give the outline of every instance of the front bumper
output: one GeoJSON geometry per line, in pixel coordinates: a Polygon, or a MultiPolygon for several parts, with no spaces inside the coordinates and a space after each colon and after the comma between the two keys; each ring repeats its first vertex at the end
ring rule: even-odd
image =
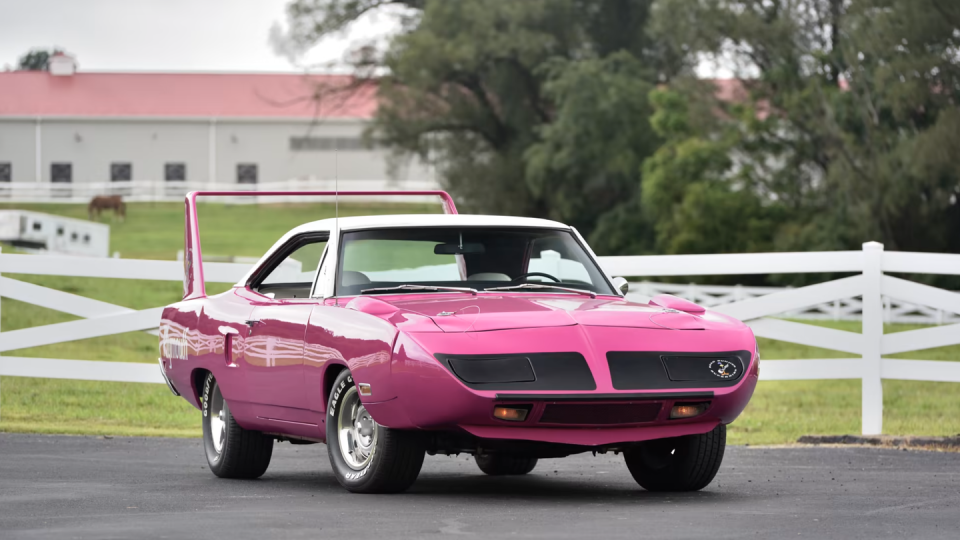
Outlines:
{"type": "MultiPolygon", "coordinates": [[[[742,377],[734,385],[708,388],[662,388],[639,391],[621,391],[614,387],[603,350],[599,353],[586,345],[600,340],[583,340],[578,343],[569,337],[578,330],[569,328],[511,330],[510,341],[515,342],[521,332],[523,343],[538,343],[545,352],[577,351],[586,358],[596,383],[596,390],[570,392],[481,390],[469,387],[431,354],[427,349],[457,352],[455,346],[480,354],[506,354],[516,351],[516,346],[498,338],[499,332],[486,332],[482,339],[453,336],[434,334],[425,338],[400,334],[390,370],[396,397],[387,401],[364,403],[367,409],[380,424],[399,429],[443,430],[462,429],[480,438],[524,440],[592,446],[638,441],[708,432],[720,424],[729,424],[742,412],[753,393],[758,378],[757,359],[749,353],[742,377]],[[511,405],[529,408],[529,415],[521,422],[501,420],[492,415],[497,405],[511,405]],[[707,409],[696,417],[683,419],[669,419],[672,406],[681,403],[706,403],[707,409]]],[[[724,336],[702,344],[685,342],[686,350],[696,351],[753,349],[753,335],[748,331],[741,334],[724,336]]],[[[635,342],[639,331],[661,339],[668,331],[606,328],[595,333],[616,347],[628,333],[635,342]]],[[[653,350],[668,350],[663,342],[651,344],[653,350]]]]}

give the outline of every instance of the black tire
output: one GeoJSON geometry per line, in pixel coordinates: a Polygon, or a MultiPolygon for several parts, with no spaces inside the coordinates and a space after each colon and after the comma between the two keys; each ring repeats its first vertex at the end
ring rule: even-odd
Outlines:
{"type": "MultiPolygon", "coordinates": [[[[331,467],[339,483],[348,490],[355,493],[395,493],[405,491],[415,482],[421,469],[425,454],[423,438],[416,432],[392,429],[375,423],[363,408],[352,377],[349,371],[343,370],[334,382],[328,401],[326,420],[326,441],[331,467]],[[338,427],[342,412],[352,419],[355,414],[368,430],[366,436],[358,427],[356,440],[370,443],[364,451],[359,456],[366,456],[365,460],[359,460],[356,453],[345,458],[338,427]],[[348,465],[347,458],[355,462],[354,466],[348,465]]],[[[350,441],[355,440],[351,434],[350,441]]]]}
{"type": "Polygon", "coordinates": [[[693,435],[642,442],[637,448],[624,452],[625,461],[631,474],[638,484],[649,491],[664,492],[675,492],[696,491],[704,488],[713,480],[722,462],[726,440],[726,425],[720,425],[706,434],[693,435]]]}
{"type": "Polygon", "coordinates": [[[212,374],[208,374],[204,384],[202,396],[202,417],[204,448],[210,470],[217,476],[223,478],[232,478],[251,479],[261,477],[266,471],[272,458],[273,438],[265,435],[258,431],[247,430],[238,425],[231,413],[227,401],[223,398],[216,380],[212,374]],[[211,415],[216,415],[223,423],[222,439],[218,449],[214,439],[211,415]]]}
{"type": "Polygon", "coordinates": [[[481,471],[488,475],[494,476],[513,475],[524,475],[530,473],[535,467],[538,462],[537,458],[510,455],[506,454],[488,454],[486,455],[476,455],[475,458],[477,464],[481,471]]]}

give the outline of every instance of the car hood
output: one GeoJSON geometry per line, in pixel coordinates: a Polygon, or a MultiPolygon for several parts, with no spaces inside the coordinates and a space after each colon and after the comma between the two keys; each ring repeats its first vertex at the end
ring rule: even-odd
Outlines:
{"type": "MultiPolygon", "coordinates": [[[[624,299],[550,294],[512,294],[498,295],[482,294],[473,296],[432,295],[363,297],[353,308],[395,321],[408,319],[412,316],[429,318],[442,332],[478,332],[528,328],[570,326],[574,325],[682,330],[697,330],[716,329],[743,324],[731,318],[708,312],[692,314],[648,304],[628,301],[624,299]]],[[[422,331],[428,331],[421,325],[416,326],[422,331]]],[[[408,327],[407,331],[418,331],[408,327]]]]}

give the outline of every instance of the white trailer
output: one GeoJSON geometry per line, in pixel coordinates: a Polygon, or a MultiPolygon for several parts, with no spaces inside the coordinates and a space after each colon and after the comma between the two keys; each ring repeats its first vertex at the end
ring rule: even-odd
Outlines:
{"type": "Polygon", "coordinates": [[[107,257],[109,253],[110,226],[104,224],[78,219],[22,210],[0,210],[0,240],[29,251],[96,257],[107,257]]]}

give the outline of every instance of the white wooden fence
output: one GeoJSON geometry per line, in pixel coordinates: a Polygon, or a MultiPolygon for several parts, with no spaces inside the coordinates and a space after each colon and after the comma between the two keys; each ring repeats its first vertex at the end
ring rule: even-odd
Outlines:
{"type": "MultiPolygon", "coordinates": [[[[671,294],[691,301],[708,308],[715,308],[719,306],[788,290],[789,287],[706,285],[694,283],[683,284],[643,281],[631,283],[630,298],[648,298],[660,294],[671,294]]],[[[882,295],[884,323],[896,323],[934,325],[960,323],[960,315],[951,312],[893,298],[882,295]]],[[[862,302],[859,296],[844,298],[782,312],[779,317],[791,319],[846,321],[862,321],[862,302]]]]}
{"type": "MultiPolygon", "coordinates": [[[[600,262],[610,276],[673,276],[790,273],[854,272],[858,275],[823,283],[743,299],[716,306],[715,310],[748,322],[757,336],[856,354],[861,358],[763,361],[760,374],[763,380],[856,379],[862,380],[862,430],[865,435],[882,433],[882,379],[960,382],[960,362],[888,359],[882,355],[960,344],[960,323],[883,335],[883,296],[955,314],[960,313],[960,294],[885,275],[885,272],[960,275],[960,255],[886,252],[879,243],[865,243],[862,251],[837,252],[605,257],[600,262]],[[801,308],[853,297],[862,298],[862,333],[853,333],[769,317],[801,308]]],[[[80,320],[0,333],[0,353],[32,347],[120,333],[156,329],[162,308],[158,307],[138,311],[0,276],[0,297],[6,297],[79,316],[80,320]]],[[[0,273],[182,281],[182,262],[0,254],[0,273]]],[[[0,376],[16,376],[154,383],[163,383],[156,364],[28,358],[0,355],[0,376]]],[[[248,265],[209,262],[203,266],[208,282],[236,283],[246,272],[248,265]]]]}

